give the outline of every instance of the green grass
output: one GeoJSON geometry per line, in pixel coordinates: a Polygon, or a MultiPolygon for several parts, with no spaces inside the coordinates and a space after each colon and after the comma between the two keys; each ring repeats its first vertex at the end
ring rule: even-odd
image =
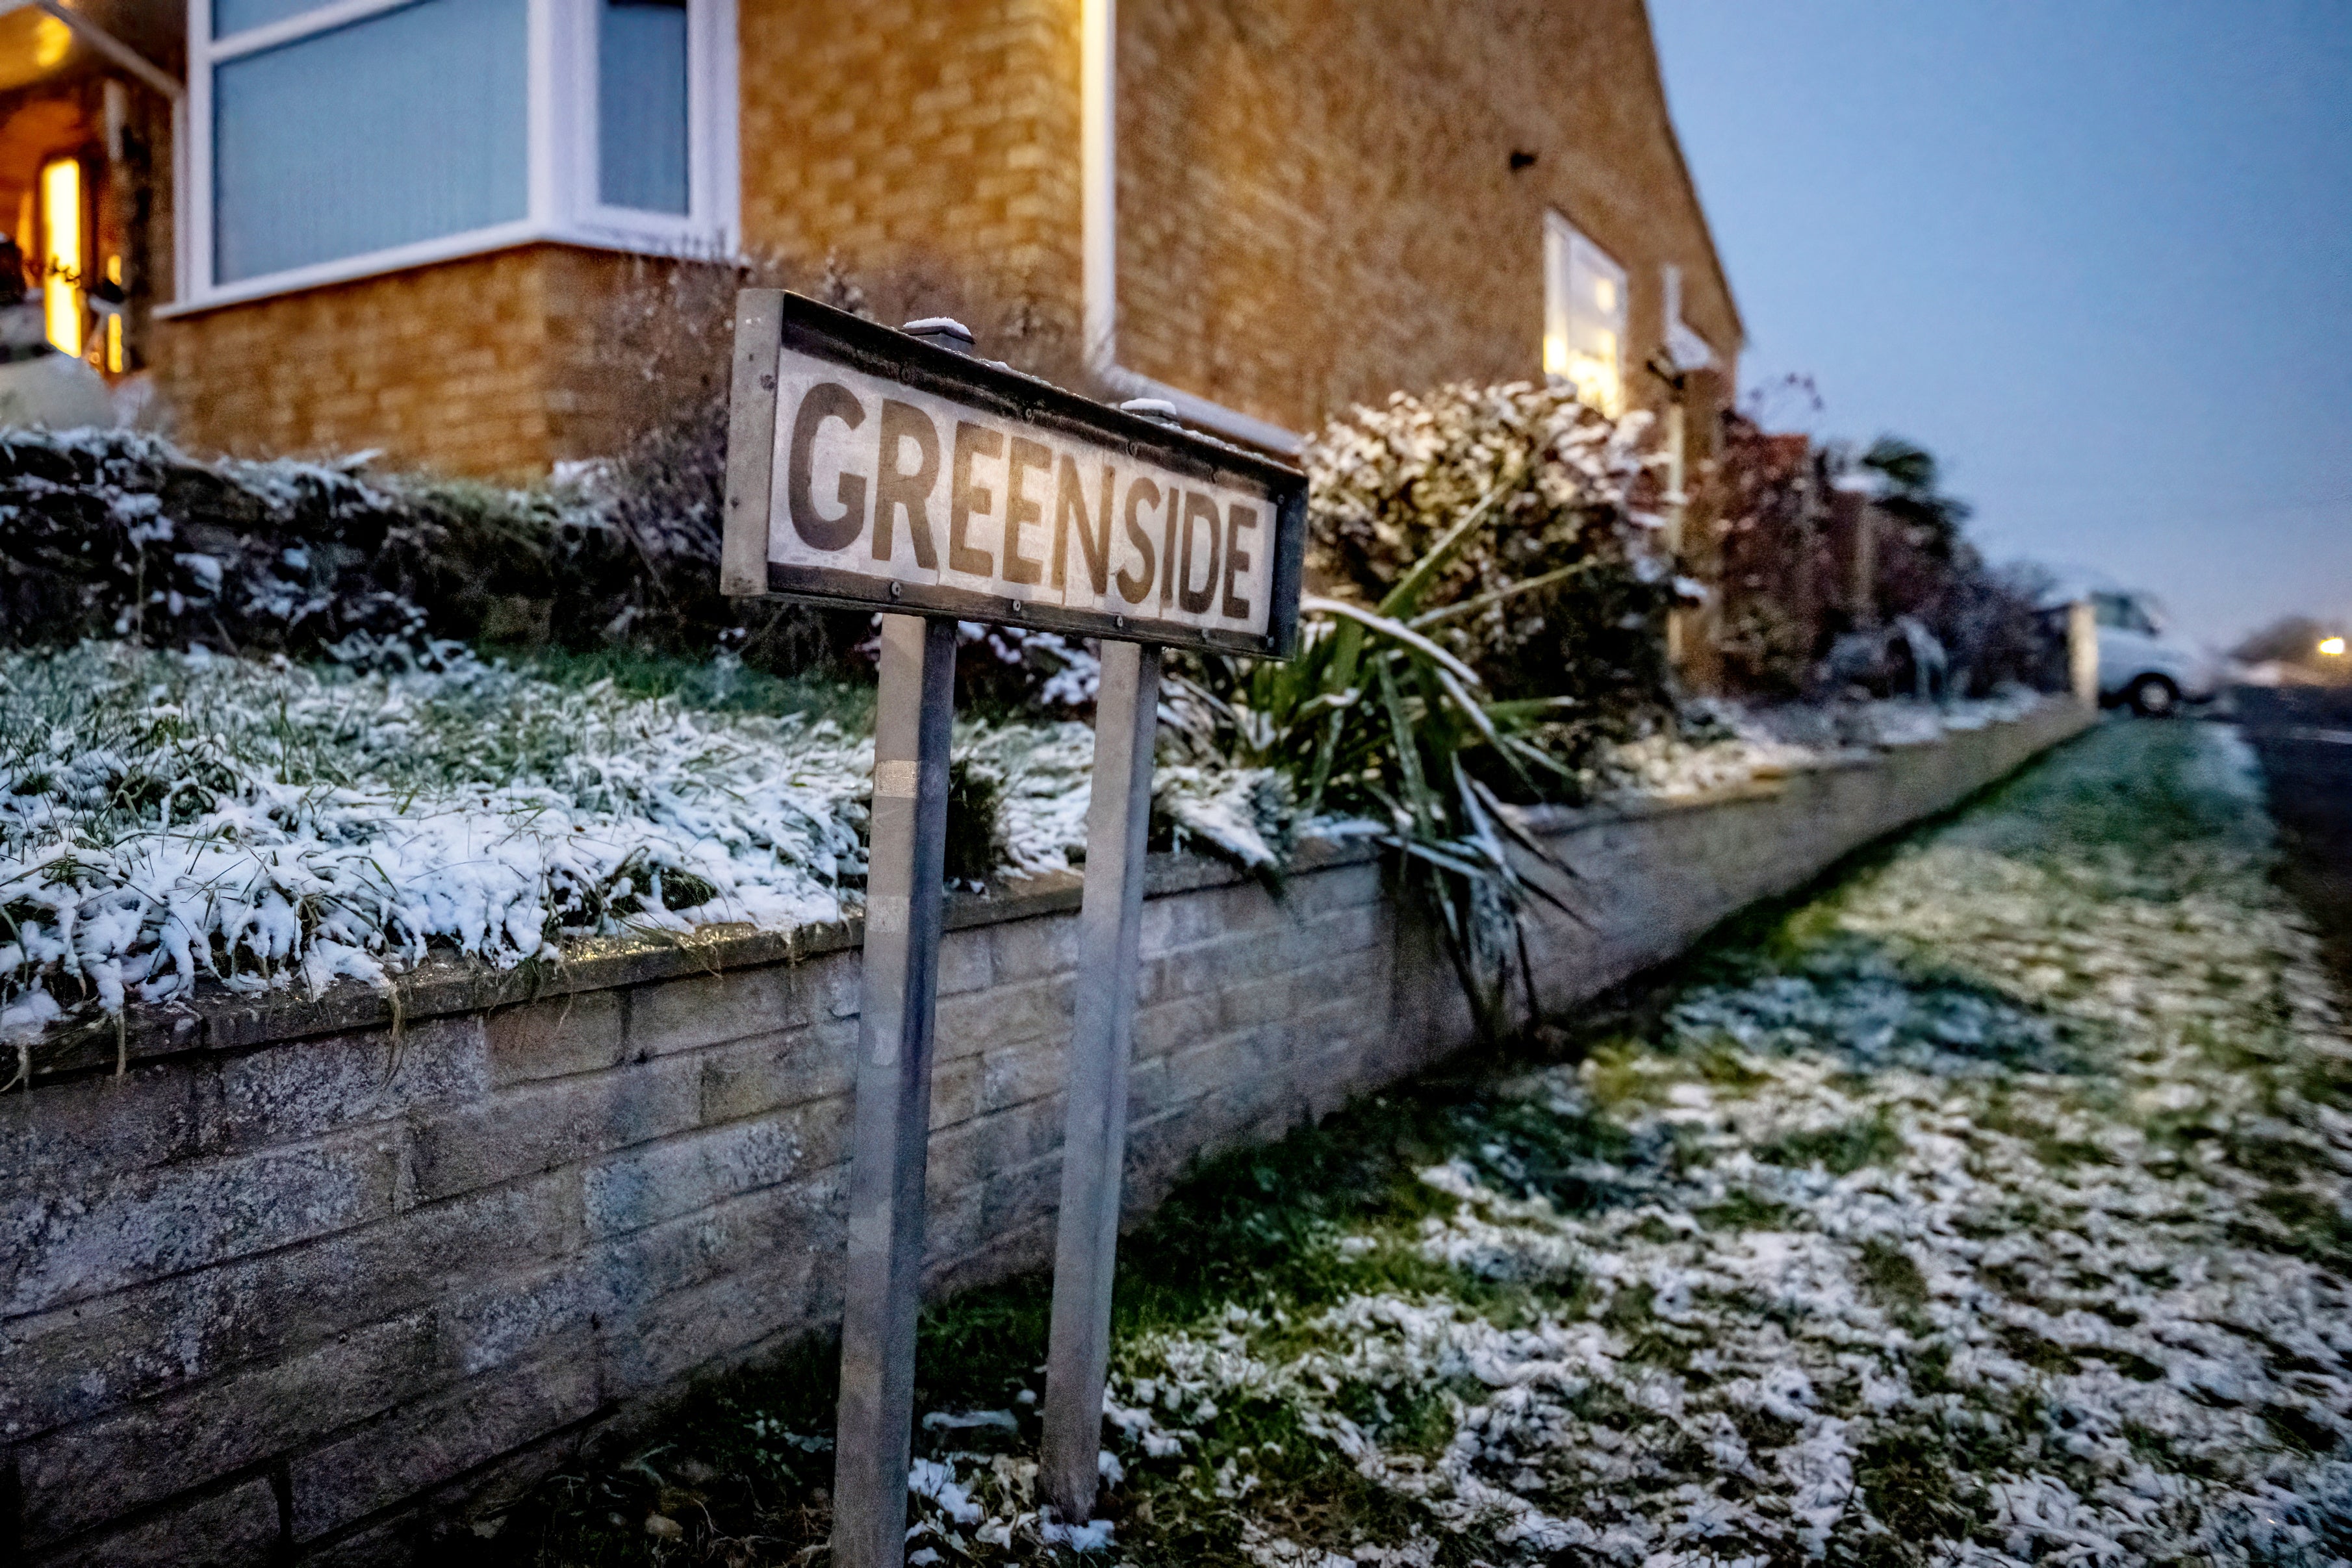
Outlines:
{"type": "Polygon", "coordinates": [[[513,668],[561,686],[580,690],[608,680],[617,694],[638,699],[671,698],[698,710],[774,716],[801,714],[813,722],[829,718],[853,735],[871,729],[877,689],[871,680],[855,681],[816,673],[781,677],[732,662],[683,658],[619,646],[576,653],[539,643],[526,647],[485,649],[485,657],[501,659],[513,668]]]}
{"type": "Polygon", "coordinates": [[[1843,1176],[1871,1165],[1885,1163],[1900,1155],[1904,1146],[1901,1135],[1884,1114],[1874,1114],[1818,1130],[1790,1134],[1759,1146],[1756,1156],[1765,1163],[1802,1168],[1819,1164],[1832,1175],[1843,1176]]]}
{"type": "MultiPolygon", "coordinates": [[[[1121,1249],[1114,1369],[1154,1376],[1219,1331],[1265,1366],[1334,1366],[1348,1345],[1318,1313],[1359,1293],[1445,1310],[1454,1324],[1599,1330],[1636,1381],[1676,1376],[1693,1410],[1722,1411],[1759,1467],[1748,1477],[1713,1470],[1687,1425],[1659,1420],[1625,1380],[1554,1397],[1637,1478],[1620,1484],[1549,1455],[1488,1451],[1477,1473],[1559,1513],[1604,1519],[1668,1475],[1696,1476],[1730,1500],[1770,1502],[1784,1490],[1773,1457],[1809,1428],[1731,1400],[1722,1338],[1749,1332],[1801,1346],[1806,1308],[1757,1288],[1687,1283],[1673,1307],[1651,1285],[1690,1263],[1784,1248],[1837,1258],[1862,1300],[1848,1309],[1881,1327],[1919,1400],[1888,1413],[1816,1362],[1817,1410],[1848,1420],[1858,1502],[1826,1545],[1830,1564],[1923,1565],[1967,1539],[1999,1547],[1987,1480],[2037,1472],[2091,1488],[2097,1479],[2059,1443],[2066,1376],[2118,1375],[2148,1401],[2165,1396],[2168,1368],[2122,1345],[2076,1350],[2008,1320],[2000,1296],[2051,1312],[2096,1311],[2150,1355],[2168,1354],[2078,1266],[2029,1251],[1995,1265],[1919,1229],[1859,1240],[1811,1212],[1811,1167],[1837,1176],[1899,1166],[1883,1193],[1924,1175],[1905,1129],[1957,1131],[1960,1162],[1991,1189],[1950,1227],[1986,1242],[2079,1224],[2078,1192],[2220,1148],[2242,1206],[2230,1239],[2347,1273],[2352,1230],[2297,1140],[2201,1110],[2146,1113],[2118,1061],[2132,1030],[2075,1003],[2102,982],[2095,964],[2053,990],[2018,983],[2008,929],[1933,939],[1864,921],[1874,884],[1901,878],[1917,841],[1849,862],[1850,878],[1731,926],[1659,980],[1593,1009],[1581,1033],[1548,1036],[1551,1060],[1581,1060],[1581,1102],[1528,1072],[1542,1052],[1496,1053],[1356,1105],[1319,1125],[1202,1167],[1121,1249]],[[1449,1163],[1478,1183],[1487,1221],[1521,1198],[1594,1219],[1573,1267],[1500,1246],[1483,1274],[1433,1260],[1425,1227],[1480,1234],[1420,1172],[1449,1163]],[[1627,1228],[1612,1210],[1679,1190],[1686,1205],[1627,1228]],[[1674,1089],[1696,1083],[1709,1097],[1658,1117],[1674,1089]],[[2022,1364],[1989,1383],[1979,1358],[1991,1351],[2022,1364]],[[1933,1297],[1922,1259],[1940,1281],[1958,1271],[1965,1290],[1933,1297]],[[1742,1147],[1769,1169],[1734,1178],[1742,1147]],[[1836,1037],[1853,1019],[1870,1023],[1870,1042],[1836,1037]],[[1808,1232],[1791,1242],[1738,1239],[1760,1231],[1808,1232]],[[1621,1255],[1618,1272],[1586,1264],[1605,1250],[1621,1255]],[[1811,1036],[1775,1018],[1825,1019],[1811,1036]]],[[[1135,1465],[1103,1506],[1118,1525],[1116,1558],[1143,1568],[1242,1561],[1247,1528],[1328,1552],[1426,1535],[1449,1568],[1529,1559],[1476,1528],[1445,1531],[1418,1498],[1367,1478],[1307,1426],[1310,1408],[1345,1416],[1391,1457],[1428,1462],[1449,1451],[1466,1406],[1500,1409],[1496,1391],[1429,1362],[1344,1377],[1310,1398],[1223,1391],[1213,1418],[1161,1408],[1162,1424],[1195,1431],[1181,1458],[1135,1465]]],[[[542,1491],[505,1538],[536,1565],[726,1561],[730,1543],[763,1536],[750,1562],[779,1564],[821,1542],[829,1458],[778,1437],[830,1430],[830,1367],[819,1349],[793,1377],[709,1390],[634,1469],[618,1454],[542,1491]],[[643,1521],[659,1508],[688,1526],[685,1542],[656,1551],[643,1521]]],[[[2137,910],[2247,867],[2210,850],[2240,841],[2239,807],[2196,772],[2179,727],[2104,731],[2102,768],[2048,767],[2007,786],[1935,841],[1998,850],[2000,874],[2048,873],[2034,895],[2053,923],[2089,922],[2112,900],[2137,910]],[[2118,768],[2146,783],[2126,793],[2103,781],[2118,768]]],[[[924,1409],[1012,1409],[1019,1430],[958,1435],[958,1448],[1034,1456],[1050,1299],[1038,1277],[969,1294],[924,1314],[918,1392],[924,1409]]],[[[2291,1112],[2312,1065],[2285,1044],[2283,1018],[2251,985],[2212,992],[2242,1001],[2210,1042],[2214,1070],[2263,1083],[2263,1115],[2291,1112]]],[[[2333,1432],[2308,1410],[2280,1404],[2242,1412],[2265,1464],[2332,1452],[2333,1432]]],[[[2123,1434],[2151,1464],[2225,1480],[2236,1460],[2196,1453],[2142,1427],[2123,1434]]],[[[1808,1560],[1795,1536],[1733,1543],[1791,1568],[1808,1560]]],[[[2180,1281],[2165,1268],[2118,1270],[2132,1292],[2173,1291],[2180,1281]]],[[[2137,914],[2094,935],[2116,945],[2152,926],[2137,914]]]]}

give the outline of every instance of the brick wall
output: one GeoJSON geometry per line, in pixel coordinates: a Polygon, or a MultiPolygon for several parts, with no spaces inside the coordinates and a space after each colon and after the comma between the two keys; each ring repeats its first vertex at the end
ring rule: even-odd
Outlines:
{"type": "MultiPolygon", "coordinates": [[[[1314,0],[1164,0],[1118,9],[1120,358],[1131,369],[1297,429],[1401,387],[1529,378],[1540,372],[1543,212],[1559,209],[1629,269],[1629,392],[1654,405],[1664,388],[1641,369],[1663,336],[1661,265],[1683,267],[1686,318],[1728,358],[1739,329],[1671,129],[1641,0],[1558,6],[1499,0],[1433,7],[1415,0],[1334,7],[1314,0]]],[[[741,210],[744,243],[805,283],[830,256],[870,286],[883,312],[954,309],[988,335],[988,350],[1081,385],[1080,0],[883,0],[858,5],[739,0],[741,210]]],[[[191,444],[249,454],[383,447],[394,459],[470,474],[535,474],[557,459],[614,450],[629,420],[611,376],[583,372],[581,341],[623,259],[543,245],[218,309],[160,324],[157,379],[191,444]]],[[[1693,434],[1703,456],[1726,381],[1698,391],[1693,434]]]]}
{"type": "MultiPolygon", "coordinates": [[[[1441,8],[1403,2],[1333,8],[1312,0],[1167,0],[1118,9],[1119,356],[1129,368],[1300,430],[1356,402],[1454,380],[1523,380],[1541,372],[1543,212],[1558,208],[1627,266],[1632,284],[1628,383],[1637,402],[1656,404],[1664,389],[1638,370],[1663,340],[1662,264],[1684,267],[1686,319],[1730,359],[1740,330],[1668,121],[1645,14],[1638,0],[1559,8],[1492,0],[1441,8]],[[1511,152],[1536,152],[1534,166],[1513,172],[1511,152]]],[[[1077,0],[970,0],[815,8],[799,0],[742,0],[743,216],[747,241],[811,266],[833,254],[852,276],[900,270],[977,279],[993,306],[1024,300],[1038,332],[1070,339],[1082,311],[1077,0]]],[[[1711,382],[1693,426],[1704,444],[1723,391],[1711,382]]]]}
{"type": "Polygon", "coordinates": [[[1129,368],[1302,430],[1356,402],[1451,381],[1531,380],[1541,373],[1543,213],[1557,208],[1628,269],[1630,287],[1629,395],[1655,406],[1663,387],[1639,370],[1663,340],[1663,263],[1683,267],[1685,319],[1728,358],[1740,337],[1667,116],[1641,0],[1557,5],[1503,0],[1333,6],[1316,0],[1162,0],[1119,9],[1120,355],[1129,368]],[[1515,151],[1537,161],[1514,172],[1515,151]]]}
{"type": "Polygon", "coordinates": [[[1078,0],[884,0],[856,5],[810,4],[808,0],[739,0],[743,229],[747,245],[814,264],[836,252],[852,272],[908,268],[982,277],[1064,314],[1076,312],[1078,270],[1078,0]]]}
{"type": "Polygon", "coordinates": [[[310,455],[381,448],[392,464],[482,476],[542,477],[553,461],[613,453],[626,434],[620,384],[594,354],[605,298],[648,262],[568,246],[533,246],[217,308],[156,323],[156,377],[177,437],[193,448],[250,455],[310,455]]]}
{"type": "MultiPolygon", "coordinates": [[[[433,1530],[493,1512],[589,1438],[635,1429],[691,1380],[771,1352],[835,1320],[858,963],[846,929],[802,936],[796,963],[773,937],[575,963],[555,979],[572,992],[496,1009],[420,989],[397,1036],[374,994],[348,989],[327,1009],[230,1003],[137,1019],[118,1079],[110,1039],[88,1056],[44,1057],[35,1089],[0,1097],[0,1561],[52,1565],[412,1562],[433,1530]]],[[[1201,862],[1159,858],[1145,915],[1127,1197],[1140,1212],[1200,1155],[1280,1132],[1424,1065],[1465,1038],[1465,1009],[1424,930],[1387,901],[1377,865],[1345,858],[1297,875],[1282,899],[1201,862]]],[[[2034,718],[1693,804],[1560,816],[1557,843],[1584,877],[1563,889],[1586,923],[1548,925],[1537,950],[1548,1004],[1559,1009],[1666,956],[1751,899],[1793,888],[1867,840],[1953,802],[2090,721],[2084,709],[2055,704],[2034,718]]],[[[943,950],[930,1167],[930,1283],[942,1291],[1043,1264],[1050,1255],[1075,942],[1074,888],[1044,902],[961,901],[943,950]]]]}

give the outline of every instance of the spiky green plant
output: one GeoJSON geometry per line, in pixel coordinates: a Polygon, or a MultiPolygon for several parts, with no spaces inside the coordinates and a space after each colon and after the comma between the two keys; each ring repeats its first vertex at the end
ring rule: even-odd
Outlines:
{"type": "Polygon", "coordinates": [[[1439,624],[1513,597],[1552,588],[1583,568],[1574,565],[1458,602],[1424,611],[1423,600],[1524,476],[1515,473],[1493,487],[1373,607],[1314,596],[1302,601],[1303,632],[1298,655],[1289,662],[1203,662],[1199,676],[1171,672],[1171,711],[1185,746],[1244,766],[1276,768],[1297,782],[1306,814],[1353,813],[1366,820],[1370,835],[1399,852],[1406,883],[1431,913],[1485,1039],[1509,1033],[1511,977],[1528,977],[1524,919],[1538,902],[1571,912],[1529,869],[1574,874],[1481,776],[1501,770],[1537,797],[1574,784],[1566,768],[1531,737],[1570,699],[1489,700],[1480,674],[1429,635],[1439,624]]]}

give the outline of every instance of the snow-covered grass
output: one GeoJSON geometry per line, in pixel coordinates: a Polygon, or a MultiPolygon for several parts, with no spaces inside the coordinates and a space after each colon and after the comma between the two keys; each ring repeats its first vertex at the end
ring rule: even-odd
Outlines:
{"type": "Polygon", "coordinates": [[[1755,707],[1723,699],[1701,699],[1687,705],[1680,732],[1667,727],[1605,747],[1580,780],[1590,795],[1642,794],[1672,797],[1702,793],[1817,764],[1825,758],[1878,747],[1934,743],[1949,731],[1973,729],[2021,716],[2049,699],[2029,688],[2016,685],[1990,697],[1930,704],[1903,699],[1755,707]]]}
{"type": "MultiPolygon", "coordinates": [[[[759,677],[724,661],[649,686],[641,669],[513,668],[445,648],[430,669],[375,673],[92,644],[58,652],[0,652],[0,1035],[21,1044],[63,1016],[187,996],[201,979],[240,991],[317,988],[341,976],[378,983],[438,948],[506,966],[560,956],[564,939],[736,921],[779,928],[838,918],[857,907],[871,767],[870,698],[759,677]]],[[[995,721],[961,727],[959,752],[1003,780],[998,828],[1007,870],[1057,871],[1080,852],[1091,732],[1078,723],[995,721]]]]}
{"type": "Polygon", "coordinates": [[[781,925],[839,916],[841,892],[863,866],[858,836],[871,744],[832,721],[723,713],[618,695],[608,682],[570,686],[453,654],[439,671],[369,674],[88,644],[64,653],[0,655],[0,902],[8,922],[0,958],[7,1020],[21,1032],[68,1007],[187,996],[201,977],[239,990],[320,987],[341,974],[373,981],[442,945],[504,967],[552,953],[563,935],[730,919],[781,925]]]}
{"type": "MultiPolygon", "coordinates": [[[[2110,725],[1967,815],[1701,954],[1679,981],[1545,1062],[1501,1062],[1378,1100],[1273,1149],[1231,1158],[1181,1192],[1124,1251],[1107,1457],[1112,1529],[1092,1563],[1341,1564],[2325,1562],[2352,1555],[2352,1051],[2310,936],[2268,880],[2271,846],[2242,748],[2211,726],[2110,725]]],[[[646,1470],[578,1475],[513,1526],[548,1563],[642,1562],[677,1517],[679,1561],[785,1562],[822,1535],[827,1401],[819,1351],[785,1382],[740,1383],[670,1434],[646,1470]]],[[[1034,1281],[967,1298],[927,1321],[917,1550],[945,1563],[1067,1558],[1031,1497],[1045,1290],[1034,1281]]]]}
{"type": "MultiPolygon", "coordinates": [[[[518,667],[440,644],[405,669],[363,670],[92,643],[61,651],[0,651],[0,1040],[21,1045],[68,1019],[118,1013],[128,1000],[185,998],[204,981],[240,991],[316,990],[341,977],[381,985],[437,948],[503,967],[560,956],[566,939],[739,921],[773,928],[835,919],[857,909],[871,763],[869,693],[758,675],[725,656],[705,665],[619,654],[541,657],[518,667]]],[[[1082,857],[1092,732],[1079,721],[995,718],[959,726],[959,757],[999,785],[996,830],[1003,870],[1031,873],[1066,869],[1082,857]]],[[[1163,838],[1278,871],[1295,831],[1288,791],[1267,771],[1171,762],[1157,779],[1163,838]]],[[[1677,793],[1798,763],[1820,752],[1720,720],[1710,741],[1633,742],[1610,767],[1607,787],[1677,793]]]]}

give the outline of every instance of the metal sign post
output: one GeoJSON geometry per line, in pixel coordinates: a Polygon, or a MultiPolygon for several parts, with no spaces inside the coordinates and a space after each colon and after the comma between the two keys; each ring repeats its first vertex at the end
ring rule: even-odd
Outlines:
{"type": "Polygon", "coordinates": [[[738,302],[721,587],[732,596],[773,595],[883,612],[860,1031],[850,1174],[833,1556],[836,1568],[899,1568],[904,1553],[943,862],[956,620],[987,620],[1104,640],[1074,1035],[1043,1469],[1047,1499],[1068,1519],[1084,1519],[1094,1500],[1116,1243],[1160,645],[1175,644],[1282,658],[1295,637],[1304,545],[1305,479],[1295,469],[971,358],[969,336],[949,323],[917,323],[902,334],[776,290],[744,290],[738,302]]]}
{"type": "Polygon", "coordinates": [[[1045,1497],[1066,1521],[1089,1517],[1096,1496],[1129,1099],[1129,1081],[1160,658],[1159,648],[1112,644],[1104,649],[1087,835],[1088,847],[1081,915],[1039,1483],[1045,1497]]]}

